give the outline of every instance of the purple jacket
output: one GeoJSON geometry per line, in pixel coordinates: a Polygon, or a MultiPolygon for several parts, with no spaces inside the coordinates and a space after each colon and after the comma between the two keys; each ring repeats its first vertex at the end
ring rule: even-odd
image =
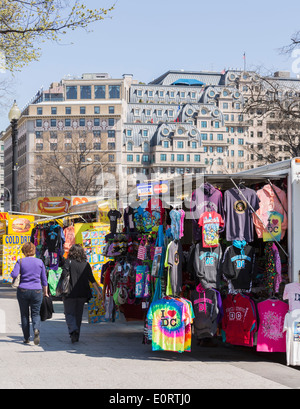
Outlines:
{"type": "MultiPolygon", "coordinates": [[[[193,222],[193,232],[194,240],[198,241],[202,239],[202,230],[200,226],[199,228],[198,222],[201,215],[202,214],[207,211],[214,211],[221,215],[225,223],[225,217],[223,204],[222,197],[222,193],[212,185],[208,183],[204,183],[192,193],[191,204],[190,209],[193,222]]],[[[225,225],[220,231],[220,232],[224,231],[225,225]]]]}
{"type": "Polygon", "coordinates": [[[23,289],[38,290],[42,289],[42,286],[46,287],[48,285],[45,268],[44,264],[42,260],[34,257],[26,257],[17,261],[11,274],[11,278],[16,278],[20,272],[20,261],[21,263],[21,274],[20,283],[19,287],[23,289]]]}

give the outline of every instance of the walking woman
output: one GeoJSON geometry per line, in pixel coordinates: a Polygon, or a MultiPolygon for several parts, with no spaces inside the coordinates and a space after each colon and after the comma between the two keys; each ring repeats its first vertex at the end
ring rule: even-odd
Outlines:
{"type": "Polygon", "coordinates": [[[96,290],[98,299],[101,299],[101,293],[92,272],[91,265],[85,260],[87,260],[85,251],[82,246],[78,244],[73,244],[69,251],[67,260],[65,262],[65,268],[63,268],[62,277],[67,274],[67,268],[70,272],[70,291],[68,295],[63,297],[64,309],[65,317],[72,343],[79,341],[80,331],[82,320],[84,305],[92,296],[91,289],[89,283],[91,283],[96,290]]]}
{"type": "Polygon", "coordinates": [[[24,343],[28,344],[30,339],[30,313],[34,336],[34,344],[37,345],[40,343],[40,324],[41,320],[40,315],[40,311],[43,298],[43,295],[48,296],[48,285],[44,263],[41,259],[35,258],[36,248],[34,244],[30,242],[26,242],[21,249],[25,257],[17,261],[11,274],[11,278],[16,278],[20,273],[20,283],[17,292],[17,297],[19,305],[21,317],[21,324],[24,337],[24,343]]]}

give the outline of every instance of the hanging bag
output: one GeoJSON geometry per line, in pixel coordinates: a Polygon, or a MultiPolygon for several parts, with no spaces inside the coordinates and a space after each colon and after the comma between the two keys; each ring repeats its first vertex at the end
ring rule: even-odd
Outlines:
{"type": "Polygon", "coordinates": [[[70,270],[71,260],[67,260],[64,265],[62,274],[58,282],[56,289],[56,297],[65,296],[69,294],[71,289],[70,286],[70,270]]]}
{"type": "Polygon", "coordinates": [[[146,250],[146,243],[144,239],[142,239],[140,244],[138,250],[137,258],[140,260],[145,260],[146,252],[147,248],[146,250]]]}
{"type": "Polygon", "coordinates": [[[19,287],[21,275],[21,259],[19,259],[20,271],[17,277],[13,279],[11,286],[12,288],[17,289],[19,287]]]}

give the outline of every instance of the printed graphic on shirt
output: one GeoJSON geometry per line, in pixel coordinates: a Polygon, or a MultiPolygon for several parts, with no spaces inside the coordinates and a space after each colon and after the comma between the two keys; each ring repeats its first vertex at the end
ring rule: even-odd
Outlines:
{"type": "Polygon", "coordinates": [[[180,261],[180,259],[178,251],[176,251],[174,255],[174,265],[178,265],[180,261]]]}
{"type": "Polygon", "coordinates": [[[267,242],[270,241],[280,241],[281,239],[282,229],[283,215],[275,211],[271,211],[266,213],[262,216],[262,221],[263,221],[266,228],[263,232],[263,241],[267,242]]]}
{"type": "Polygon", "coordinates": [[[152,304],[148,312],[147,318],[152,321],[152,350],[160,350],[184,352],[185,348],[185,324],[189,318],[187,306],[184,303],[173,300],[170,301],[166,300],[159,300],[152,304]]]}
{"type": "Polygon", "coordinates": [[[243,255],[238,255],[236,256],[231,258],[231,262],[236,264],[235,265],[236,269],[241,269],[246,268],[246,261],[247,261],[251,262],[251,258],[249,256],[243,255]]]}
{"type": "Polygon", "coordinates": [[[199,256],[200,261],[203,261],[205,258],[205,265],[208,266],[214,266],[217,261],[218,263],[219,258],[219,254],[212,252],[205,252],[199,256]]]}
{"type": "Polygon", "coordinates": [[[282,331],[283,327],[283,317],[272,311],[267,311],[267,312],[263,314],[263,319],[261,323],[262,327],[262,333],[265,338],[272,340],[277,341],[283,338],[284,335],[282,331]]]}
{"type": "Polygon", "coordinates": [[[296,321],[294,323],[294,338],[293,338],[295,342],[300,342],[300,322],[296,321]]]}
{"type": "Polygon", "coordinates": [[[242,200],[239,200],[234,203],[234,209],[237,214],[244,214],[247,209],[247,204],[246,202],[242,200]]]}
{"type": "Polygon", "coordinates": [[[220,227],[224,227],[224,222],[222,218],[218,213],[214,212],[206,212],[201,215],[199,222],[199,226],[203,227],[202,233],[203,237],[203,247],[218,247],[219,241],[219,233],[220,227]]]}

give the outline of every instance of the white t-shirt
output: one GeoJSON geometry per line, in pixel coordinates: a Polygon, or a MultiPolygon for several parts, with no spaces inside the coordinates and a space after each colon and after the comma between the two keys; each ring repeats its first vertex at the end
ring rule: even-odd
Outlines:
{"type": "Polygon", "coordinates": [[[286,285],[284,290],[283,297],[284,300],[288,300],[289,306],[289,310],[291,311],[296,309],[300,309],[300,283],[299,283],[293,282],[295,283],[290,283],[286,285]]]}
{"type": "Polygon", "coordinates": [[[287,313],[285,316],[283,331],[284,333],[286,330],[286,353],[287,365],[298,366],[300,365],[300,309],[296,309],[287,313]]]}

